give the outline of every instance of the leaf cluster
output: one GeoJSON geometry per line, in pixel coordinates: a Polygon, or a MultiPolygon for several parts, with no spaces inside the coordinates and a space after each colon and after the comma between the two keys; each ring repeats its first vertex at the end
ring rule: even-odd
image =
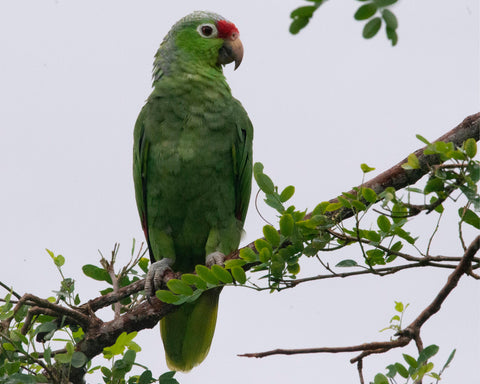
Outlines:
{"type": "MultiPolygon", "coordinates": [[[[27,303],[16,308],[11,291],[3,299],[3,304],[0,309],[0,383],[68,383],[71,369],[83,368],[88,375],[98,371],[102,373],[103,382],[107,384],[140,383],[145,384],[157,382],[168,384],[176,384],[173,374],[168,372],[155,380],[150,370],[136,362],[137,354],[142,349],[133,340],[138,332],[122,333],[112,346],[104,348],[103,355],[108,364],[94,366],[83,352],[76,350],[76,345],[84,339],[83,329],[79,325],[65,323],[63,319],[42,314],[31,317],[29,311],[35,303],[27,303]],[[130,375],[133,366],[141,368],[143,373],[130,375]]],[[[111,284],[117,279],[126,285],[142,277],[135,269],[138,265],[143,271],[148,261],[141,261],[141,247],[137,257],[117,274],[111,274],[107,270],[113,270],[115,257],[118,251],[117,244],[112,253],[112,260],[108,262],[102,258],[102,267],[90,265],[82,267],[85,274],[91,278],[111,284]]],[[[81,302],[79,296],[75,291],[74,280],[64,276],[62,269],[66,259],[61,255],[56,255],[50,250],[46,250],[61,275],[61,290],[55,291],[56,297],[49,298],[48,302],[55,304],[62,302],[73,308],[81,302]]],[[[131,301],[124,301],[124,311],[131,301]]],[[[113,289],[108,289],[101,292],[108,293],[113,289]]],[[[135,241],[131,251],[134,255],[135,241]]]]}
{"type": "Polygon", "coordinates": [[[440,347],[432,344],[421,350],[417,359],[407,354],[403,354],[404,363],[396,362],[387,366],[386,368],[388,372],[385,374],[379,373],[374,376],[374,381],[369,384],[385,384],[398,383],[398,380],[405,379],[405,384],[409,383],[410,379],[411,379],[413,383],[421,383],[425,376],[435,379],[437,383],[441,380],[441,376],[453,359],[456,351],[455,349],[451,352],[446,362],[438,373],[433,372],[434,367],[434,363],[429,360],[438,353],[440,347]]]}
{"type": "MultiPolygon", "coordinates": [[[[389,7],[393,6],[398,0],[356,0],[364,3],[357,10],[354,15],[354,18],[359,21],[368,20],[363,29],[362,35],[365,39],[369,39],[375,36],[384,24],[387,38],[391,41],[392,46],[396,45],[398,41],[397,29],[398,27],[398,19],[389,7]]],[[[306,27],[317,10],[327,0],[306,0],[313,5],[299,7],[291,12],[290,17],[292,20],[289,29],[290,33],[295,34],[299,33],[302,29],[306,27]]]]}

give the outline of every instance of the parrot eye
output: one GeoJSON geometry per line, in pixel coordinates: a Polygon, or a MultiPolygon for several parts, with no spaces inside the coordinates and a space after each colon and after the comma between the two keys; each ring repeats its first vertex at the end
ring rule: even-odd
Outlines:
{"type": "Polygon", "coordinates": [[[218,34],[217,28],[212,24],[202,24],[198,26],[197,30],[199,34],[203,37],[208,38],[216,37],[218,34]]]}

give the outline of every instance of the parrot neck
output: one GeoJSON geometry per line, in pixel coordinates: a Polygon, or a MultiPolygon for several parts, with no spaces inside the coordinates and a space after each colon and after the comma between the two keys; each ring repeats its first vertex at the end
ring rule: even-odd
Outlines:
{"type": "Polygon", "coordinates": [[[172,54],[165,54],[165,50],[161,47],[155,56],[153,72],[152,74],[154,87],[159,80],[164,77],[170,77],[190,79],[198,79],[202,78],[207,79],[212,82],[221,82],[226,84],[226,80],[223,74],[223,69],[221,65],[212,66],[208,66],[203,63],[199,63],[192,60],[188,60],[184,55],[180,55],[176,52],[172,54]]]}
{"type": "Polygon", "coordinates": [[[195,93],[198,88],[202,93],[209,89],[215,94],[231,95],[231,91],[228,85],[221,69],[200,67],[196,65],[181,65],[166,71],[161,68],[155,68],[154,73],[153,86],[157,91],[168,89],[171,95],[184,92],[188,94],[195,93]]]}

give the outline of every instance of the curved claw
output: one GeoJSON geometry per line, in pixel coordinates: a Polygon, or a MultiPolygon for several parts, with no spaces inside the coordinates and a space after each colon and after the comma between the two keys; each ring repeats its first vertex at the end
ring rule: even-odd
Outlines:
{"type": "Polygon", "coordinates": [[[165,258],[153,263],[152,263],[147,273],[145,280],[145,286],[144,288],[146,297],[148,302],[150,302],[150,298],[155,295],[155,291],[161,288],[165,285],[164,276],[167,271],[171,271],[171,267],[173,264],[173,260],[169,258],[165,258]]]}
{"type": "Polygon", "coordinates": [[[224,266],[225,256],[224,254],[218,251],[209,254],[206,258],[205,265],[209,268],[210,268],[215,264],[222,266],[224,266]]]}

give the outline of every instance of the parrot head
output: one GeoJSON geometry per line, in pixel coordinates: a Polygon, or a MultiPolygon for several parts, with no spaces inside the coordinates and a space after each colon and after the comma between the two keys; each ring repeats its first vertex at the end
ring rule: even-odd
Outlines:
{"type": "Polygon", "coordinates": [[[164,39],[155,57],[154,80],[166,74],[187,63],[191,65],[220,69],[224,65],[234,62],[236,70],[243,59],[243,46],[239,37],[239,32],[235,25],[218,14],[200,11],[196,11],[184,17],[173,26],[164,39]]]}

